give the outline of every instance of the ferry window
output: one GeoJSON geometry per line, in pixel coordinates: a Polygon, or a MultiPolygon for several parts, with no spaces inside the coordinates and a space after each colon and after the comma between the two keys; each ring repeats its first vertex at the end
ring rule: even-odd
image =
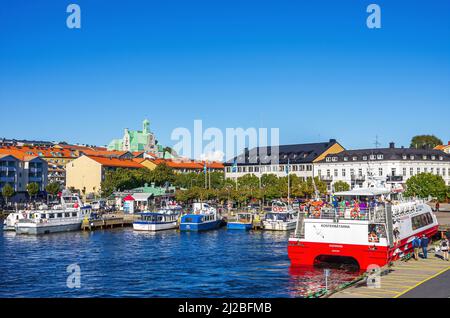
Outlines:
{"type": "Polygon", "coordinates": [[[427,214],[423,214],[412,217],[412,229],[415,230],[420,229],[418,228],[424,227],[432,223],[433,221],[432,217],[430,213],[425,213],[427,214]]]}
{"type": "Polygon", "coordinates": [[[50,214],[49,215],[50,220],[52,218],[54,218],[54,214],[52,213],[50,214]]]}
{"type": "Polygon", "coordinates": [[[66,217],[70,217],[70,213],[65,213],[64,216],[66,217]]]}
{"type": "Polygon", "coordinates": [[[76,212],[72,212],[72,217],[76,217],[77,215],[77,213],[76,212]]]}
{"type": "Polygon", "coordinates": [[[381,238],[385,238],[387,237],[386,234],[385,226],[382,224],[369,224],[368,239],[369,242],[374,243],[379,243],[380,239],[381,238]]]}

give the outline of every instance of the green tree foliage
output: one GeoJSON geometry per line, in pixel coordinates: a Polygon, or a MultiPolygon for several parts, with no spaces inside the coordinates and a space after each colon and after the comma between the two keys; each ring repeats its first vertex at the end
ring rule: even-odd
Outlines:
{"type": "Polygon", "coordinates": [[[338,181],[333,184],[334,192],[339,192],[346,191],[350,190],[350,186],[347,182],[343,181],[338,181]]]}
{"type": "Polygon", "coordinates": [[[162,186],[168,183],[172,184],[175,180],[175,174],[172,168],[171,168],[164,164],[159,164],[155,169],[151,171],[152,179],[156,186],[162,186]]]}
{"type": "Polygon", "coordinates": [[[45,189],[46,189],[47,193],[48,193],[54,196],[60,191],[61,187],[61,185],[60,184],[56,182],[52,182],[47,185],[45,189]]]}
{"type": "Polygon", "coordinates": [[[425,198],[429,196],[436,197],[440,200],[444,200],[447,195],[447,187],[443,178],[440,176],[429,173],[420,173],[408,179],[406,183],[407,189],[405,195],[409,197],[415,197],[425,198]]]}
{"type": "Polygon", "coordinates": [[[9,198],[11,198],[14,194],[15,193],[14,189],[11,185],[7,183],[2,188],[2,195],[4,198],[6,203],[8,203],[9,198]]]}
{"type": "Polygon", "coordinates": [[[28,193],[31,198],[32,198],[38,194],[39,192],[39,185],[36,183],[28,183],[26,187],[28,193]]]}
{"type": "Polygon", "coordinates": [[[443,144],[442,140],[437,137],[433,135],[417,135],[419,136],[415,136],[412,138],[410,148],[425,149],[432,149],[438,145],[442,145],[443,144]]]}

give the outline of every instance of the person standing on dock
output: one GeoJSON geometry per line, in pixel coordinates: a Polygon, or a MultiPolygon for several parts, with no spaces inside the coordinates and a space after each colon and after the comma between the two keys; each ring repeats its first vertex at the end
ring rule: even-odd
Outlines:
{"type": "Polygon", "coordinates": [[[421,240],[421,244],[420,242],[422,248],[423,256],[424,259],[427,259],[427,250],[429,242],[429,239],[425,236],[427,235],[423,235],[421,240]]]}
{"type": "Polygon", "coordinates": [[[440,244],[440,248],[442,252],[443,259],[446,261],[449,261],[449,240],[444,236],[440,244]]]}
{"type": "Polygon", "coordinates": [[[412,246],[414,250],[414,257],[416,261],[419,259],[419,249],[421,245],[421,240],[417,237],[416,236],[412,242],[412,246]]]}

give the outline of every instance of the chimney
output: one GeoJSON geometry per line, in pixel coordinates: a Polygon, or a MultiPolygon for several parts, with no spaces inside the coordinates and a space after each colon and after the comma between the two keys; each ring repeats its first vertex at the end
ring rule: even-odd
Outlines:
{"type": "Polygon", "coordinates": [[[336,139],[329,139],[329,143],[336,143],[336,139]]]}
{"type": "Polygon", "coordinates": [[[389,148],[394,149],[395,147],[395,143],[394,142],[390,142],[389,144],[389,148]]]}
{"type": "Polygon", "coordinates": [[[450,146],[450,141],[448,141],[448,145],[450,146]]]}

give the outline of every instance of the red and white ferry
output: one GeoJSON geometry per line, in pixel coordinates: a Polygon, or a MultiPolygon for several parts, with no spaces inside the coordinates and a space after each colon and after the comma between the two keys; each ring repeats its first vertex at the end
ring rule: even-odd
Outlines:
{"type": "Polygon", "coordinates": [[[438,223],[436,217],[429,206],[423,200],[394,200],[396,195],[383,186],[378,185],[372,185],[367,188],[357,188],[350,191],[335,193],[334,195],[341,200],[340,205],[336,206],[325,205],[314,207],[308,212],[302,213],[298,220],[295,234],[289,239],[288,254],[292,265],[312,265],[328,259],[347,259],[358,263],[359,269],[366,269],[372,265],[383,266],[411,251],[413,238],[425,235],[429,238],[438,232],[438,223]]]}

